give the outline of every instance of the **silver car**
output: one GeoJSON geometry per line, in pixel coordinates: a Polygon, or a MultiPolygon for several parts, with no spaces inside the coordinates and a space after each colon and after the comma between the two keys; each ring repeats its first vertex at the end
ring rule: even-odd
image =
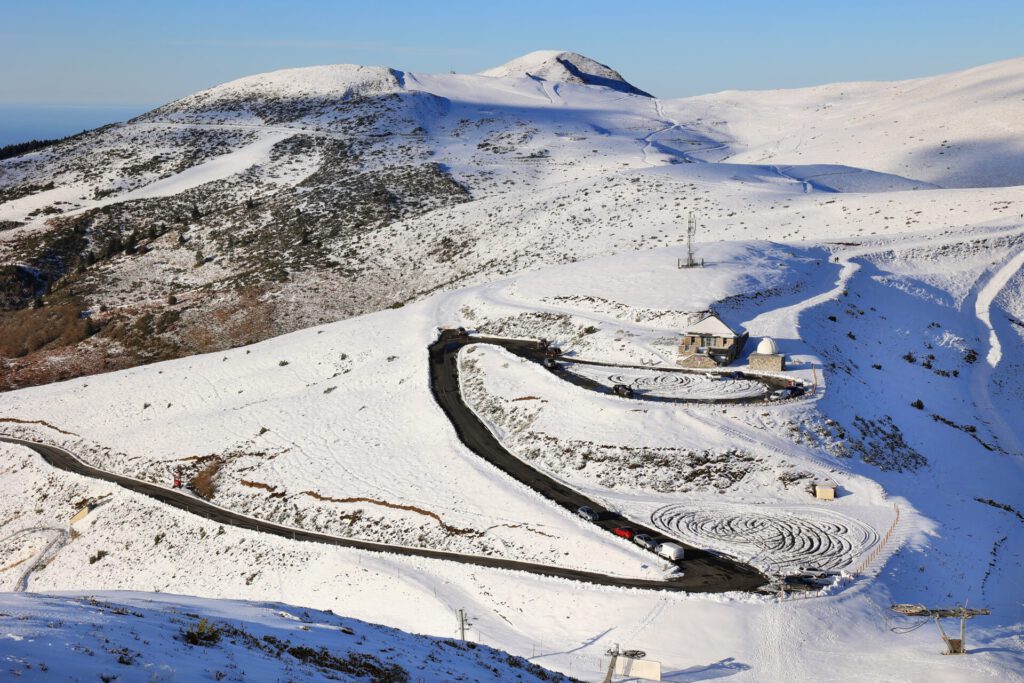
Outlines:
{"type": "Polygon", "coordinates": [[[643,548],[650,551],[654,551],[658,544],[647,534],[636,534],[633,539],[634,543],[643,548]]]}

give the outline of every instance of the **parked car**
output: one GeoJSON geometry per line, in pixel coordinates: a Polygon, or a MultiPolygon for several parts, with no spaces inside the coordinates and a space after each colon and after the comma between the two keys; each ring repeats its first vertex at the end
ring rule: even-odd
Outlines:
{"type": "Polygon", "coordinates": [[[464,327],[460,327],[462,326],[456,328],[456,335],[459,337],[467,337],[469,333],[468,334],[468,330],[464,327]]]}
{"type": "Polygon", "coordinates": [[[613,533],[628,540],[633,540],[636,534],[635,530],[629,527],[616,527],[613,529],[613,533]]]}
{"type": "Polygon", "coordinates": [[[685,553],[685,549],[681,546],[673,542],[665,542],[658,545],[655,551],[659,556],[672,561],[678,561],[684,559],[685,553]]]}
{"type": "Polygon", "coordinates": [[[588,506],[583,506],[577,509],[577,516],[591,522],[597,522],[599,519],[599,513],[590,507],[588,506]]]}
{"type": "Polygon", "coordinates": [[[829,570],[816,567],[798,567],[796,575],[803,578],[819,580],[828,580],[840,575],[842,573],[837,570],[829,570]]]}
{"type": "Polygon", "coordinates": [[[654,551],[658,545],[648,534],[638,534],[633,537],[633,542],[639,546],[647,550],[654,551]]]}
{"type": "Polygon", "coordinates": [[[612,388],[613,393],[621,397],[631,398],[634,397],[634,390],[629,386],[625,384],[615,384],[612,388]]]}
{"type": "Polygon", "coordinates": [[[545,356],[549,358],[554,358],[562,355],[562,351],[560,347],[554,346],[548,346],[545,350],[545,356]]]}
{"type": "Polygon", "coordinates": [[[558,367],[558,363],[552,358],[547,358],[547,357],[543,359],[542,364],[545,368],[550,369],[555,369],[558,367]]]}
{"type": "Polygon", "coordinates": [[[787,400],[796,397],[797,395],[795,388],[791,387],[788,387],[776,390],[771,393],[768,398],[771,401],[787,400]]]}
{"type": "Polygon", "coordinates": [[[741,371],[733,371],[725,375],[726,378],[732,380],[739,380],[746,379],[746,375],[741,371]]]}

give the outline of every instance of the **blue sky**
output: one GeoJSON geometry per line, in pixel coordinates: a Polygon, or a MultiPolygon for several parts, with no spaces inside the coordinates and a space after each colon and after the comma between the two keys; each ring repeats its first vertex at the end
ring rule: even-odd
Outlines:
{"type": "Polygon", "coordinates": [[[616,68],[636,86],[662,97],[678,97],[722,90],[791,87],[846,80],[889,80],[939,73],[1024,55],[1024,1],[794,2],[566,2],[520,0],[505,2],[427,2],[227,1],[121,2],[110,0],[0,0],[0,104],[148,105],[161,103],[236,77],[286,67],[345,62],[384,65],[406,70],[474,72],[536,49],[565,49],[580,52],[616,68]]]}

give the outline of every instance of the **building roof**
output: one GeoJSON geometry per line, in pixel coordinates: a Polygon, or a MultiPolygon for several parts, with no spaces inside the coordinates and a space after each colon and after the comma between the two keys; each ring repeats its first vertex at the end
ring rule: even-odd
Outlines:
{"type": "Polygon", "coordinates": [[[768,337],[764,337],[757,346],[756,351],[757,354],[768,355],[774,355],[778,354],[778,349],[774,340],[768,337]]]}
{"type": "Polygon", "coordinates": [[[693,335],[711,335],[719,337],[736,337],[739,335],[714,314],[712,314],[686,329],[686,334],[693,335]]]}

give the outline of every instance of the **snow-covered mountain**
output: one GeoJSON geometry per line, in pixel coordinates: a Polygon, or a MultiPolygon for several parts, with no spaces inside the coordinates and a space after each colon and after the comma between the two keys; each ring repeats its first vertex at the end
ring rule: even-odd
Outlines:
{"type": "Polygon", "coordinates": [[[541,51],[478,75],[425,74],[347,65],[287,70],[240,79],[167,104],[126,124],[111,126],[0,163],[0,301],[3,307],[3,387],[13,387],[234,346],[330,320],[403,304],[439,290],[551,264],[680,242],[689,210],[699,213],[705,234],[719,239],[840,237],[877,231],[869,216],[886,215],[885,231],[956,223],[959,210],[948,205],[952,196],[980,220],[999,216],[998,195],[930,193],[921,206],[894,210],[886,192],[950,185],[985,187],[1017,181],[1019,125],[1013,94],[1022,72],[1020,61],[909,83],[658,100],[634,90],[615,71],[574,53],[541,51]],[[828,194],[834,219],[823,221],[806,209],[828,194]],[[912,116],[883,114],[913,101],[912,116]],[[934,156],[910,154],[913,149],[935,148],[934,156]]]}
{"type": "Polygon", "coordinates": [[[841,83],[802,89],[752,92],[731,91],[679,101],[670,110],[691,124],[702,120],[705,132],[727,144],[706,158],[744,163],[798,164],[809,163],[839,163],[905,176],[949,188],[1024,185],[1024,141],[1019,124],[1024,106],[1024,57],[953,73],[898,82],[841,83]]]}
{"type": "Polygon", "coordinates": [[[616,70],[578,53],[553,50],[551,51],[536,51],[510,61],[500,66],[479,72],[479,75],[502,78],[513,77],[530,77],[535,79],[560,83],[574,83],[600,86],[627,93],[651,97],[651,95],[630,84],[616,70]]]}
{"type": "MultiPolygon", "coordinates": [[[[38,592],[128,590],[288,603],[442,638],[455,636],[459,609],[471,619],[466,637],[584,680],[603,680],[610,647],[644,650],[671,681],[730,676],[738,680],[1024,680],[1019,590],[1024,542],[1024,186],[1019,185],[1021,60],[915,81],[662,100],[634,91],[612,70],[577,54],[535,53],[480,75],[425,74],[343,64],[247,77],[173,102],[143,116],[0,164],[0,248],[4,261],[0,380],[5,388],[0,433],[67,449],[89,466],[151,486],[170,486],[175,473],[200,484],[195,494],[253,523],[393,546],[388,553],[331,545],[224,523],[114,483],[53,467],[23,444],[0,447],[0,586],[38,592]],[[584,520],[478,455],[448,418],[436,397],[455,392],[508,457],[625,520],[762,571],[780,591],[791,573],[827,575],[804,599],[791,592],[704,594],[621,588],[423,556],[438,551],[632,579],[669,580],[676,568],[638,545],[584,520]],[[681,335],[711,312],[751,337],[731,368],[678,373],[681,335]],[[892,613],[893,602],[949,607],[965,603],[993,611],[968,626],[968,657],[943,657],[934,626],[892,613]],[[477,342],[449,355],[457,385],[434,392],[430,348],[442,329],[460,326],[477,342]],[[481,338],[550,339],[564,351],[551,369],[481,338]],[[786,358],[784,372],[758,371],[750,356],[764,338],[786,358]],[[696,268],[685,268],[687,216],[697,215],[696,268]],[[767,381],[805,386],[802,397],[767,399],[767,381]],[[834,483],[835,500],[815,499],[814,483],[834,483]]],[[[27,662],[48,642],[93,648],[98,638],[66,623],[108,623],[118,611],[83,615],[79,598],[6,598],[0,633],[27,662]]],[[[107,595],[98,601],[145,613],[164,632],[196,623],[186,609],[246,620],[245,633],[278,632],[294,610],[173,598],[107,595]]],[[[527,677],[520,660],[468,648],[431,661],[427,679],[445,667],[488,666],[495,675],[527,677]]],[[[371,656],[409,668],[390,641],[416,650],[426,642],[360,624],[371,656]]],[[[293,639],[312,649],[334,618],[320,612],[293,639]]],[[[264,657],[231,643],[208,657],[264,657]]]]}

